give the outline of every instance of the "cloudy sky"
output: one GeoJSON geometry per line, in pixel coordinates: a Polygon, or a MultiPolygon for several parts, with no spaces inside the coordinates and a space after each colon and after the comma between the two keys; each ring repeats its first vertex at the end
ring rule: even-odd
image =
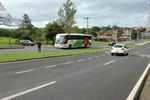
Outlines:
{"type": "MultiPolygon", "coordinates": [[[[150,0],[70,0],[75,3],[77,11],[76,15],[75,16],[75,21],[78,23],[75,25],[81,28],[87,25],[85,17],[91,17],[89,20],[89,27],[97,26],[101,27],[102,26],[106,26],[111,25],[109,26],[116,25],[122,27],[129,27],[142,26],[146,26],[148,22],[148,1],[150,0]]],[[[44,27],[47,23],[52,21],[58,19],[58,11],[66,1],[67,0],[0,0],[0,1],[6,9],[9,14],[14,17],[22,19],[23,14],[27,14],[30,18],[32,20],[32,24],[37,27],[44,27]]]]}

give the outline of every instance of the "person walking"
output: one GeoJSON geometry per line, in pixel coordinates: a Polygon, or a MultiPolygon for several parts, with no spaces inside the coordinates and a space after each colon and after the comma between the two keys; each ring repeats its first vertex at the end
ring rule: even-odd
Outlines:
{"type": "Polygon", "coordinates": [[[40,41],[39,40],[37,44],[38,48],[38,52],[41,52],[41,45],[42,45],[40,41]]]}

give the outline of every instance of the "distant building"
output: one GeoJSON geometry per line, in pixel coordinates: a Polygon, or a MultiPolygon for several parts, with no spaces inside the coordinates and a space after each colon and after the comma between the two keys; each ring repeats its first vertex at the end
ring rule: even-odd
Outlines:
{"type": "Polygon", "coordinates": [[[144,28],[141,26],[137,26],[139,27],[134,27],[134,30],[139,30],[144,28]]]}
{"type": "Polygon", "coordinates": [[[130,39],[130,34],[127,32],[118,37],[118,41],[129,41],[130,39]]]}

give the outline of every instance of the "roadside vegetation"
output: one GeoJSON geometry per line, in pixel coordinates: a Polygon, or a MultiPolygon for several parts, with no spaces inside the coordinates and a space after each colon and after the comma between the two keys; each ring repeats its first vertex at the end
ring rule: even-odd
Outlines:
{"type": "MultiPolygon", "coordinates": [[[[40,28],[34,27],[28,14],[23,14],[21,21],[21,24],[20,24],[18,29],[4,29],[0,28],[0,49],[8,49],[21,48],[25,48],[19,44],[19,41],[23,39],[27,39],[32,41],[36,44],[39,41],[43,42],[42,43],[42,45],[54,45],[55,37],[58,33],[76,33],[89,34],[93,36],[94,37],[98,38],[98,36],[103,35],[109,36],[113,37],[114,31],[118,30],[117,31],[117,36],[120,36],[125,33],[129,32],[130,29],[132,31],[132,35],[131,39],[136,40],[139,35],[147,29],[143,28],[136,30],[134,28],[124,27],[120,27],[115,25],[111,26],[110,25],[106,26],[94,26],[91,28],[84,28],[80,28],[77,26],[75,26],[76,22],[75,19],[75,15],[77,11],[75,4],[75,3],[70,0],[67,0],[59,10],[58,13],[59,19],[57,19],[48,23],[44,28],[40,28]]],[[[39,52],[28,53],[8,54],[0,54],[1,60],[0,58],[0,62],[4,61],[19,60],[35,58],[46,57],[58,56],[62,55],[79,54],[83,53],[100,52],[105,51],[103,50],[89,48],[85,49],[76,49],[59,51],[51,52],[45,52],[37,53],[39,52]]],[[[103,45],[108,45],[109,42],[93,41],[92,44],[103,45]]],[[[130,48],[137,46],[138,45],[126,43],[128,44],[126,45],[130,48]]],[[[145,38],[146,40],[150,40],[150,36],[145,38]]]]}
{"type": "Polygon", "coordinates": [[[150,41],[150,34],[143,39],[149,41],[150,41]]]}
{"type": "Polygon", "coordinates": [[[37,52],[23,53],[8,54],[0,54],[0,58],[1,56],[0,62],[9,61],[21,60],[30,59],[36,58],[49,57],[63,56],[67,55],[80,54],[90,53],[97,52],[104,52],[104,50],[97,49],[87,48],[85,49],[76,49],[66,50],[68,49],[61,51],[57,51],[43,52],[37,52]]]}

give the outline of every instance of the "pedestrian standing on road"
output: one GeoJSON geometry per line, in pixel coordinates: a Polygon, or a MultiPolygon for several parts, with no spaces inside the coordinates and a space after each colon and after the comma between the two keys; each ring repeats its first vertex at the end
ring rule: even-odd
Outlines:
{"type": "Polygon", "coordinates": [[[37,44],[38,48],[38,52],[41,52],[41,45],[42,45],[40,41],[39,40],[37,44]]]}

